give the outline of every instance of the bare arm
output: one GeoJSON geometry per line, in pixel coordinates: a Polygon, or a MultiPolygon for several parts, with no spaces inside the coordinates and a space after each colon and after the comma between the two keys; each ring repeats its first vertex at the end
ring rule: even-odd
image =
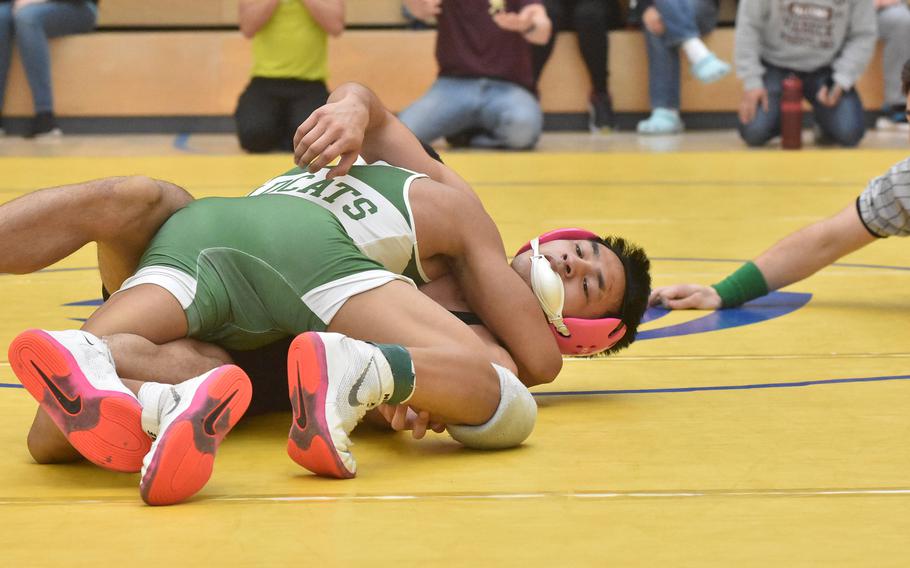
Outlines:
{"type": "MultiPolygon", "coordinates": [[[[542,312],[529,287],[508,264],[500,235],[492,220],[477,200],[445,187],[435,187],[421,194],[429,212],[422,218],[433,223],[434,231],[423,231],[423,240],[430,250],[442,251],[450,261],[451,271],[472,310],[484,323],[490,331],[505,347],[517,366],[518,376],[525,385],[530,386],[550,382],[558,375],[562,365],[562,359],[542,312]]],[[[417,219],[417,233],[421,234],[421,219],[417,219]]]]}
{"type": "Polygon", "coordinates": [[[414,17],[426,23],[432,22],[441,12],[441,8],[442,0],[403,0],[403,4],[414,17]]]}
{"type": "MultiPolygon", "coordinates": [[[[837,214],[792,233],[761,254],[754,262],[764,277],[769,290],[776,290],[804,279],[843,256],[859,249],[876,239],[865,227],[859,217],[855,205],[851,203],[837,214]]],[[[713,287],[695,284],[683,284],[657,288],[651,293],[650,305],[661,305],[670,309],[715,309],[721,307],[721,299],[713,287]]]]}
{"type": "Polygon", "coordinates": [[[865,227],[859,217],[855,205],[851,204],[837,214],[799,230],[783,239],[756,258],[755,263],[763,274],[770,290],[774,290],[799,281],[811,275],[840,258],[872,242],[876,239],[865,227]]]}
{"type": "MultiPolygon", "coordinates": [[[[472,312],[455,279],[450,273],[426,283],[419,285],[419,290],[447,310],[461,312],[472,312]]],[[[491,362],[499,365],[508,369],[517,375],[518,371],[514,361],[506,349],[502,347],[498,340],[484,324],[472,323],[468,326],[477,335],[487,348],[491,362]]]]}
{"type": "Polygon", "coordinates": [[[271,18],[279,4],[279,0],[240,0],[238,7],[238,16],[241,33],[247,38],[252,38],[271,18]]]}
{"type": "Polygon", "coordinates": [[[518,33],[529,43],[542,46],[548,42],[552,31],[552,24],[542,4],[532,4],[524,7],[518,12],[500,12],[493,16],[494,21],[500,28],[518,33]]]}
{"type": "Polygon", "coordinates": [[[359,155],[369,162],[382,160],[394,165],[427,174],[431,179],[473,194],[467,182],[451,169],[429,156],[415,136],[390,112],[384,107],[379,99],[371,90],[357,83],[345,83],[334,90],[329,97],[327,104],[319,108],[297,129],[294,140],[295,154],[295,163],[302,168],[316,171],[340,157],[339,163],[330,171],[329,178],[346,174],[359,155]]]}
{"type": "Polygon", "coordinates": [[[345,26],[345,4],[344,0],[301,0],[316,22],[331,36],[338,36],[342,34],[345,26]]]}

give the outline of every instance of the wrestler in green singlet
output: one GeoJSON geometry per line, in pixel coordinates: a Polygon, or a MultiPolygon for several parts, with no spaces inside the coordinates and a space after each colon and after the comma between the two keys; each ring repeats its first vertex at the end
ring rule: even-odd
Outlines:
{"type": "Polygon", "coordinates": [[[354,166],[348,175],[331,180],[325,179],[327,168],[314,174],[296,168],[271,180],[244,198],[202,198],[174,214],[162,227],[143,256],[138,273],[124,283],[122,290],[143,283],[155,283],[169,290],[181,303],[187,316],[189,336],[237,350],[252,349],[304,331],[323,331],[347,298],[396,279],[426,282],[421,268],[408,197],[411,182],[423,175],[382,163],[354,166]]]}

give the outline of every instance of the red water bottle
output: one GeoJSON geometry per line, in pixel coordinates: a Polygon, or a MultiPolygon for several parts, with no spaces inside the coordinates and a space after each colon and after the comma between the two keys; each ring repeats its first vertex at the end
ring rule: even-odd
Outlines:
{"type": "Polygon", "coordinates": [[[781,137],[782,149],[800,149],[802,134],[802,82],[795,74],[791,74],[782,81],[782,89],[780,105],[781,137]]]}

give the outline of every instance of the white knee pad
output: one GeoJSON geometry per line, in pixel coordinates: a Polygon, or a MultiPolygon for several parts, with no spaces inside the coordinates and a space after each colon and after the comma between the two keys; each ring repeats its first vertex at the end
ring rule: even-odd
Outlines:
{"type": "Polygon", "coordinates": [[[492,364],[500,379],[501,399],[498,408],[490,420],[483,424],[475,426],[465,425],[448,425],[447,430],[451,437],[470,448],[487,450],[511,448],[520,445],[531,433],[536,422],[537,410],[536,402],[529,391],[511,371],[500,366],[492,364]]]}

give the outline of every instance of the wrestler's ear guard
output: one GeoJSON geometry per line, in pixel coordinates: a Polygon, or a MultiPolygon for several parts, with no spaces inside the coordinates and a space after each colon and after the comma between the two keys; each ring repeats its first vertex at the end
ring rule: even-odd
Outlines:
{"type": "Polygon", "coordinates": [[[627,328],[621,319],[612,317],[595,319],[571,318],[563,318],[562,313],[564,298],[564,289],[561,278],[551,269],[549,263],[539,252],[539,245],[553,240],[587,240],[599,238],[595,233],[580,228],[564,228],[547,232],[525,244],[517,251],[516,256],[532,249],[531,264],[531,286],[539,303],[547,318],[561,353],[568,355],[591,355],[607,350],[617,343],[625,335],[627,328]]]}

